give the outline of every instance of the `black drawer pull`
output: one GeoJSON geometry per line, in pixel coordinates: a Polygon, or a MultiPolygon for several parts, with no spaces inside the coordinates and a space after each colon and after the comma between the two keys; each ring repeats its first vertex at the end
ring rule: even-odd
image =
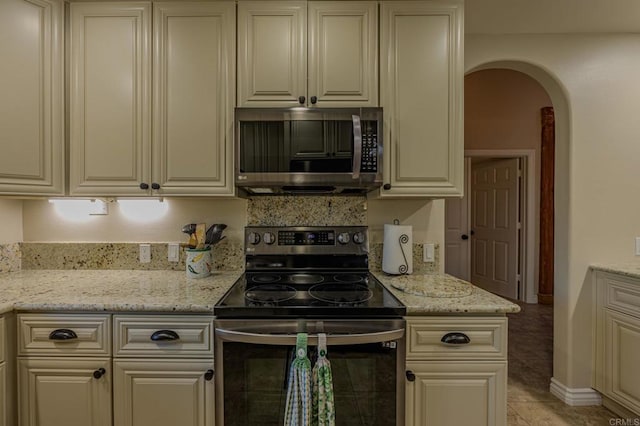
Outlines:
{"type": "Polygon", "coordinates": [[[107,371],[103,368],[99,368],[99,369],[94,371],[93,373],[93,377],[96,379],[100,379],[106,372],[107,371]]]}
{"type": "Polygon", "coordinates": [[[405,374],[408,381],[413,382],[416,380],[416,376],[415,375],[411,370],[407,370],[405,374]]]}
{"type": "Polygon", "coordinates": [[[49,339],[52,340],[68,340],[77,339],[78,337],[76,333],[72,330],[68,329],[56,329],[49,334],[49,339]]]}
{"type": "Polygon", "coordinates": [[[178,334],[174,331],[170,330],[160,330],[153,333],[150,338],[153,341],[172,341],[179,340],[180,338],[178,334]]]}
{"type": "Polygon", "coordinates": [[[455,345],[466,344],[470,343],[470,338],[466,334],[458,332],[446,333],[441,340],[442,343],[455,345]]]}
{"type": "Polygon", "coordinates": [[[207,370],[204,376],[205,380],[210,381],[213,379],[214,375],[214,371],[212,369],[208,369],[210,370],[207,370]]]}

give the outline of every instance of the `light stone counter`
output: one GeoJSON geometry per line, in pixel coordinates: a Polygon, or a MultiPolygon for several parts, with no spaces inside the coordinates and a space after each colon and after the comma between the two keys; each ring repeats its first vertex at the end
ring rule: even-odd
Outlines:
{"type": "MultiPolygon", "coordinates": [[[[204,279],[187,279],[184,271],[96,270],[26,270],[0,274],[0,314],[11,310],[36,311],[99,311],[213,313],[214,305],[239,277],[242,272],[218,272],[204,279]]],[[[375,276],[406,305],[408,315],[462,313],[503,313],[518,312],[520,308],[515,304],[476,287],[465,281],[446,275],[431,274],[400,276],[390,276],[378,271],[375,276]],[[425,296],[412,295],[397,289],[399,287],[425,296]]]]}
{"type": "Polygon", "coordinates": [[[187,279],[184,271],[94,270],[24,270],[24,271],[0,274],[0,314],[12,310],[47,311],[138,311],[155,312],[212,313],[214,305],[241,274],[241,271],[229,272],[217,272],[206,278],[198,279],[187,279]]]}
{"type": "Polygon", "coordinates": [[[628,263],[626,264],[593,264],[589,267],[593,270],[608,272],[622,275],[634,278],[640,278],[640,263],[628,263]]]}
{"type": "Polygon", "coordinates": [[[495,314],[514,313],[520,311],[520,306],[477,287],[468,282],[449,275],[431,274],[417,274],[398,276],[388,275],[383,272],[374,272],[375,276],[406,306],[408,315],[459,314],[495,314]]]}

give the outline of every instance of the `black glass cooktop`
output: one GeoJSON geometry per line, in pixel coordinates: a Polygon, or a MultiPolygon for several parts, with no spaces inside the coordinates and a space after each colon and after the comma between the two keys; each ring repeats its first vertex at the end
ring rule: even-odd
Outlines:
{"type": "Polygon", "coordinates": [[[294,273],[260,272],[247,272],[240,278],[215,306],[214,313],[218,318],[260,318],[321,317],[325,318],[336,317],[364,318],[369,317],[400,317],[406,314],[406,308],[372,275],[367,272],[357,273],[350,272],[294,273]]]}

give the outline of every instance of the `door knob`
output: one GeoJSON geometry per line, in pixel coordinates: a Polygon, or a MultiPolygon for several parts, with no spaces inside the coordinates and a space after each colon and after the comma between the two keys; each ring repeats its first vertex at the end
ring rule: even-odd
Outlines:
{"type": "Polygon", "coordinates": [[[469,236],[465,234],[464,233],[461,237],[462,240],[468,240],[469,238],[469,236]]]}
{"type": "Polygon", "coordinates": [[[306,100],[305,96],[300,96],[298,99],[298,100],[300,104],[304,104],[306,100]]]}

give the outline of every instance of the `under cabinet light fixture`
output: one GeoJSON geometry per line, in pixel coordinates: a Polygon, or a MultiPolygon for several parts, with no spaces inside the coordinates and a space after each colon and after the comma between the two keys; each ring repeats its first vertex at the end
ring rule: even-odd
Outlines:
{"type": "Polygon", "coordinates": [[[108,215],[108,205],[107,201],[100,199],[55,198],[49,199],[49,203],[53,204],[55,210],[59,216],[66,220],[83,222],[91,220],[91,216],[104,215],[108,215]]]}
{"type": "Polygon", "coordinates": [[[146,222],[158,220],[167,214],[169,207],[167,202],[162,198],[119,198],[117,201],[122,216],[129,220],[136,222],[146,222]]]}

